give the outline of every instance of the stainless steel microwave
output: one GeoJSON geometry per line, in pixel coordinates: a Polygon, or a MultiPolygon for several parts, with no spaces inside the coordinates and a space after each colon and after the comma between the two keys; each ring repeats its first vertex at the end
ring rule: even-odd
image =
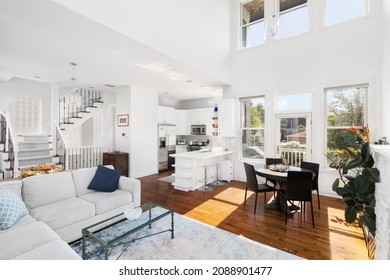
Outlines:
{"type": "Polygon", "coordinates": [[[206,125],[191,125],[191,135],[206,135],[206,125]]]}

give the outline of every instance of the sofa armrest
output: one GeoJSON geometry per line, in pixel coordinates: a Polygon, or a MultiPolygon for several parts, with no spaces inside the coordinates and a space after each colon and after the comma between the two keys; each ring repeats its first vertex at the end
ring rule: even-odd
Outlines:
{"type": "Polygon", "coordinates": [[[131,192],[133,195],[133,199],[134,207],[140,206],[141,202],[141,184],[140,180],[127,177],[121,176],[118,184],[118,188],[125,191],[131,192]]]}

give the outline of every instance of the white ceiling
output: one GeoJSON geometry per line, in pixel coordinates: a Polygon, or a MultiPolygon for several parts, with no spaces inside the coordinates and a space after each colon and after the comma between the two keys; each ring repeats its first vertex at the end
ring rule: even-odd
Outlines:
{"type": "Polygon", "coordinates": [[[77,87],[91,87],[109,89],[104,84],[119,86],[128,85],[135,85],[151,87],[156,89],[161,93],[166,93],[170,96],[180,100],[185,100],[197,98],[218,97],[222,96],[222,87],[225,83],[201,71],[163,54],[132,39],[99,24],[48,0],[14,0],[10,1],[0,0],[0,80],[6,80],[12,77],[18,77],[53,82],[63,85],[71,85],[72,69],[70,62],[77,63],[75,74],[77,87]]]}

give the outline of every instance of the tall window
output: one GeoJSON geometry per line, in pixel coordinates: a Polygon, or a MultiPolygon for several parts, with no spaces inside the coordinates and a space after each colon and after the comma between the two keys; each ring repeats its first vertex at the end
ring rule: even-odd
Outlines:
{"type": "Polygon", "coordinates": [[[346,21],[367,15],[368,11],[368,5],[367,0],[325,0],[325,25],[331,25],[346,21]]]}
{"type": "Polygon", "coordinates": [[[264,97],[252,97],[250,98],[244,98],[240,100],[241,110],[241,120],[242,142],[242,157],[248,159],[264,159],[264,132],[265,114],[264,97]]]}
{"type": "Polygon", "coordinates": [[[241,6],[241,47],[244,48],[256,46],[264,43],[264,33],[265,29],[264,18],[264,0],[253,0],[251,1],[242,3],[241,6]]]}
{"type": "Polygon", "coordinates": [[[279,16],[278,23],[277,38],[282,38],[291,36],[306,32],[308,31],[308,13],[307,0],[279,0],[279,16]]]}
{"type": "Polygon", "coordinates": [[[326,126],[327,132],[327,154],[330,158],[335,155],[344,153],[343,148],[346,147],[358,148],[356,140],[352,134],[346,132],[346,129],[351,127],[360,128],[366,123],[366,104],[368,85],[364,84],[365,85],[359,85],[325,89],[327,109],[327,122],[326,126]]]}

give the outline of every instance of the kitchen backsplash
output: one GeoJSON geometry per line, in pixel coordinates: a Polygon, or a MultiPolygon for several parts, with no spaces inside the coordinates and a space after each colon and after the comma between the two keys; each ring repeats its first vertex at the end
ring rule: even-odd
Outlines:
{"type": "Polygon", "coordinates": [[[235,138],[233,137],[217,137],[202,135],[192,136],[194,135],[177,135],[177,139],[184,139],[186,140],[186,144],[187,146],[191,140],[193,143],[198,142],[205,142],[209,139],[212,143],[212,147],[221,147],[224,149],[231,150],[229,151],[234,150],[235,146],[235,138]]]}

